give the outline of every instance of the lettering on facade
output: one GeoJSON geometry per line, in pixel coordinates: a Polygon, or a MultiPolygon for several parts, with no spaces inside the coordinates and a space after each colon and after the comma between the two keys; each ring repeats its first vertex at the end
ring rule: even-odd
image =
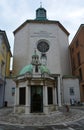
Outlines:
{"type": "Polygon", "coordinates": [[[34,32],[32,36],[31,34],[31,37],[41,37],[52,38],[56,38],[56,36],[53,36],[53,34],[46,31],[41,31],[37,32],[34,32]]]}

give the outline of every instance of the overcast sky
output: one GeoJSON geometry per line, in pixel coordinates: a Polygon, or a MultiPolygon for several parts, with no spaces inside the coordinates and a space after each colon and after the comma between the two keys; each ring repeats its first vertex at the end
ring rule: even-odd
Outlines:
{"type": "Polygon", "coordinates": [[[44,7],[47,11],[47,16],[48,20],[54,20],[58,21],[67,29],[70,34],[69,39],[69,43],[70,43],[75,34],[78,29],[81,23],[82,24],[83,24],[84,18],[84,0],[0,0],[0,28],[1,30],[5,30],[7,34],[9,42],[10,43],[12,52],[13,52],[14,38],[13,31],[24,22],[28,19],[35,19],[35,13],[36,9],[40,7],[40,2],[42,2],[42,7],[44,7]]]}

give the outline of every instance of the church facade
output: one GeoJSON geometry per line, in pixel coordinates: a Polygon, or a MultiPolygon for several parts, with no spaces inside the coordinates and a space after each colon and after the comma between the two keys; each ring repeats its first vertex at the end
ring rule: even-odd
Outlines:
{"type": "Polygon", "coordinates": [[[36,10],[36,19],[32,20],[28,20],[26,21],[14,31],[14,40],[15,38],[14,45],[14,58],[13,67],[14,75],[17,75],[24,66],[30,64],[31,60],[31,57],[34,51],[34,49],[37,49],[37,52],[40,58],[43,56],[43,53],[47,59],[47,61],[46,59],[47,65],[50,70],[52,74],[56,74],[67,75],[71,73],[70,61],[69,54],[69,49],[68,51],[69,43],[68,38],[69,34],[67,30],[64,28],[60,22],[56,21],[47,20],[46,16],[45,12],[46,13],[44,8],[40,8],[36,10]]]}
{"type": "MultiPolygon", "coordinates": [[[[71,70],[69,52],[69,48],[68,50],[69,44],[68,39],[69,33],[63,26],[59,21],[54,21],[48,20],[46,14],[46,10],[41,7],[36,10],[36,18],[33,20],[28,20],[26,21],[14,31],[14,38],[15,36],[14,47],[13,72],[13,76],[15,76],[14,80],[16,84],[15,95],[14,112],[23,112],[27,114],[37,112],[42,112],[46,114],[53,111],[57,110],[57,106],[61,106],[64,103],[70,103],[70,100],[71,96],[64,93],[64,88],[66,91],[67,84],[65,80],[66,77],[62,78],[65,75],[71,75],[71,70]],[[66,97],[69,97],[67,102],[66,97]]],[[[73,83],[69,82],[68,83],[68,91],[73,86],[73,83]]],[[[78,92],[79,94],[79,89],[76,89],[75,95],[78,99],[79,100],[80,98],[80,94],[78,98],[77,96],[78,92]]],[[[78,78],[77,80],[77,84],[74,84],[76,86],[78,83],[78,78]]],[[[69,77],[71,78],[70,82],[71,81],[73,77],[69,77]]],[[[72,82],[75,82],[74,78],[72,82]]]]}

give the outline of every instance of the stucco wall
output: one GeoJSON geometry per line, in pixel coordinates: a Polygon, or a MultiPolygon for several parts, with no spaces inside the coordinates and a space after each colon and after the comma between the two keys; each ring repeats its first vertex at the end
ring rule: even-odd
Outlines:
{"type": "MultiPolygon", "coordinates": [[[[48,52],[47,53],[47,65],[51,72],[51,73],[64,74],[70,74],[70,65],[68,55],[68,37],[65,32],[61,30],[59,26],[55,24],[46,24],[28,23],[20,30],[15,34],[14,52],[14,62],[13,66],[14,72],[15,75],[19,73],[20,71],[25,65],[30,64],[31,60],[31,57],[38,42],[38,41],[42,39],[47,40],[50,46],[50,48],[48,52]]],[[[40,52],[38,51],[39,56],[40,56],[40,52]]]]}
{"type": "Polygon", "coordinates": [[[11,89],[15,88],[16,84],[15,83],[12,79],[6,79],[5,93],[5,101],[7,102],[7,106],[14,106],[14,97],[13,90],[11,89]]]}
{"type": "Polygon", "coordinates": [[[79,100],[80,102],[80,93],[79,86],[79,82],[78,78],[64,78],[63,81],[63,94],[64,104],[68,103],[69,105],[70,103],[70,99],[73,99],[78,102],[79,100]],[[74,88],[74,95],[70,95],[70,88],[74,88]]]}
{"type": "Polygon", "coordinates": [[[69,41],[67,40],[69,40],[67,35],[62,31],[64,30],[60,30],[62,29],[58,27],[58,40],[59,46],[60,56],[60,60],[61,72],[63,75],[67,75],[65,74],[70,75],[71,73],[71,63],[70,59],[69,46],[69,41]]]}
{"type": "Polygon", "coordinates": [[[4,84],[0,85],[0,107],[3,107],[4,105],[4,85],[2,85],[4,84]]]}

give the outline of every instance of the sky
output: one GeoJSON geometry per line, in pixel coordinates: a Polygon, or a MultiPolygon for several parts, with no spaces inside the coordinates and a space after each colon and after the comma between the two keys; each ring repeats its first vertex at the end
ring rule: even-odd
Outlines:
{"type": "Polygon", "coordinates": [[[0,0],[0,28],[1,30],[5,30],[10,44],[12,53],[13,53],[14,42],[14,38],[13,31],[15,30],[23,23],[27,20],[30,19],[35,19],[36,15],[36,9],[40,7],[40,3],[42,2],[42,7],[46,9],[47,11],[47,16],[48,20],[55,20],[60,22],[66,29],[70,34],[69,39],[69,43],[71,42],[73,38],[81,24],[83,24],[84,18],[84,0],[0,0]]]}

